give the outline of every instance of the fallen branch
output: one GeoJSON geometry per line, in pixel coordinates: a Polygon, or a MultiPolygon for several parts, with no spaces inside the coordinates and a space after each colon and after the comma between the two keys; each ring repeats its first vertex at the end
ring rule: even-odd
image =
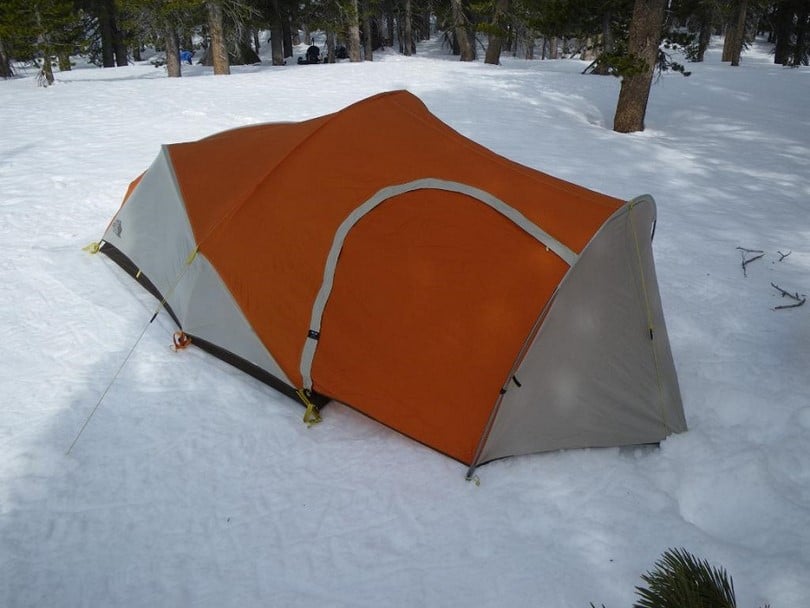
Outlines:
{"type": "Polygon", "coordinates": [[[741,247],[736,248],[741,251],[742,261],[742,268],[744,273],[744,277],[747,277],[747,265],[752,262],[763,257],[764,255],[764,251],[760,250],[749,249],[741,247]],[[746,254],[759,254],[752,257],[746,259],[746,254]]]}
{"type": "Polygon", "coordinates": [[[781,262],[782,261],[792,253],[792,250],[785,253],[780,252],[782,251],[777,251],[777,252],[780,256],[779,262],[781,262]]]}
{"type": "Polygon", "coordinates": [[[806,302],[806,297],[801,297],[798,292],[792,293],[785,290],[773,283],[770,284],[781,293],[782,297],[787,297],[797,302],[794,304],[783,305],[774,307],[774,310],[778,310],[791,308],[798,307],[802,305],[806,302]]]}

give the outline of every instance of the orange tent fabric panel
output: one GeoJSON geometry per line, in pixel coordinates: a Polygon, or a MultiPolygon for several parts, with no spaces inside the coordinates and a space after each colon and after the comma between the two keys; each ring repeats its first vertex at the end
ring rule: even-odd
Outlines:
{"type": "Polygon", "coordinates": [[[231,131],[195,143],[172,146],[170,152],[190,220],[201,251],[213,263],[254,328],[290,379],[300,387],[299,363],[313,303],[321,283],[326,258],[336,231],[343,219],[382,188],[427,177],[450,180],[480,188],[505,201],[574,251],[580,251],[607,217],[623,203],[508,161],[458,134],[431,114],[418,98],[403,91],[375,96],[329,116],[294,124],[263,125],[231,131]]]}
{"type": "Polygon", "coordinates": [[[312,373],[315,390],[358,408],[368,415],[469,465],[496,399],[535,320],[568,267],[564,262],[498,212],[467,196],[435,190],[420,190],[389,199],[360,220],[348,235],[336,269],[334,288],[326,307],[312,373]]]}

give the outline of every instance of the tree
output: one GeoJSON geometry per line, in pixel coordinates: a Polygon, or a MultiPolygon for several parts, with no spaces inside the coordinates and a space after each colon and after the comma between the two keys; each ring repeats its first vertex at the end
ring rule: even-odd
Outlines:
{"type": "Polygon", "coordinates": [[[182,77],[182,69],[179,55],[180,51],[179,39],[176,28],[169,22],[165,22],[163,34],[165,48],[167,73],[168,77],[182,77]]]}
{"type": "Polygon", "coordinates": [[[465,0],[450,0],[452,15],[454,36],[459,48],[461,61],[474,61],[476,57],[475,39],[473,30],[468,15],[468,9],[465,0]]]}
{"type": "Polygon", "coordinates": [[[782,0],[776,4],[773,14],[773,37],[775,38],[774,63],[791,66],[806,65],[810,64],[810,38],[808,34],[810,30],[810,0],[782,0]]]}
{"type": "Polygon", "coordinates": [[[746,23],[748,4],[747,0],[739,0],[732,3],[728,19],[726,30],[722,56],[721,60],[731,62],[731,66],[739,66],[740,58],[743,47],[745,43],[746,23]]]}
{"type": "Polygon", "coordinates": [[[635,0],[628,38],[628,51],[635,65],[623,75],[621,87],[614,120],[614,131],[625,133],[643,131],[646,111],[655,64],[658,57],[666,0],[635,0]]]}
{"type": "Polygon", "coordinates": [[[695,62],[703,62],[705,54],[711,40],[712,28],[716,19],[717,9],[717,0],[700,0],[697,5],[697,9],[693,16],[695,25],[693,26],[697,31],[697,43],[693,55],[690,59],[695,62]]]}
{"type": "Polygon", "coordinates": [[[129,22],[153,42],[158,49],[162,47],[166,55],[165,60],[168,77],[182,77],[182,69],[179,55],[181,35],[186,39],[194,28],[205,21],[204,0],[119,0],[121,7],[127,13],[129,22]]]}
{"type": "Polygon", "coordinates": [[[808,30],[810,30],[810,2],[806,1],[801,3],[797,12],[793,50],[792,65],[796,66],[801,65],[808,65],[810,58],[810,40],[808,37],[808,30]]]}
{"type": "Polygon", "coordinates": [[[363,60],[361,52],[359,9],[358,0],[347,0],[345,8],[346,22],[346,26],[348,34],[348,51],[350,62],[360,62],[363,60]]]}
{"type": "Polygon", "coordinates": [[[271,59],[273,66],[280,66],[285,64],[285,35],[284,26],[285,14],[282,8],[282,4],[281,0],[266,0],[263,5],[262,15],[264,19],[264,24],[269,26],[270,33],[271,59]]]}
{"type": "Polygon", "coordinates": [[[403,0],[404,4],[404,21],[402,29],[401,27],[402,37],[401,44],[404,55],[411,56],[414,45],[413,36],[413,21],[412,0],[403,0]]]}
{"type": "Polygon", "coordinates": [[[678,0],[672,4],[671,15],[676,24],[686,27],[688,34],[673,35],[672,31],[669,35],[670,39],[676,39],[682,47],[687,59],[692,62],[702,62],[706,51],[709,45],[714,25],[720,22],[721,4],[724,0],[678,0]]]}
{"type": "Polygon", "coordinates": [[[226,75],[230,74],[230,67],[225,37],[223,18],[223,9],[220,0],[208,0],[206,3],[210,41],[210,51],[214,75],[226,75]]]}
{"type": "Polygon", "coordinates": [[[0,76],[7,77],[12,75],[11,64],[12,57],[18,60],[36,62],[40,69],[38,77],[39,82],[46,86],[54,83],[53,64],[54,59],[69,54],[78,45],[80,38],[79,19],[71,0],[5,0],[0,6],[0,76]]]}
{"type": "Polygon", "coordinates": [[[11,63],[10,58],[5,48],[5,45],[1,36],[0,39],[0,78],[6,79],[13,76],[13,71],[11,67],[11,63]]]}
{"type": "Polygon", "coordinates": [[[496,65],[500,63],[500,56],[502,51],[504,40],[507,34],[507,18],[510,5],[509,0],[496,0],[491,20],[487,28],[488,39],[488,43],[485,55],[485,63],[496,65]]]}
{"type": "Polygon", "coordinates": [[[367,61],[373,61],[373,52],[375,48],[375,22],[372,15],[372,2],[369,0],[363,0],[362,9],[362,14],[364,41],[364,59],[367,61]]]}

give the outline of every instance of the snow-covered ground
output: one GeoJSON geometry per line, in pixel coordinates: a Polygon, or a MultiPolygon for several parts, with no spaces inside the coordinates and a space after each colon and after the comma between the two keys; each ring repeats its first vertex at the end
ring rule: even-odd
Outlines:
{"type": "MultiPolygon", "coordinates": [[[[379,53],[373,63],[237,67],[229,77],[211,77],[209,68],[184,66],[184,78],[170,79],[151,65],[60,72],[53,88],[37,88],[32,75],[0,84],[0,606],[443,606],[629,607],[640,576],[667,547],[681,547],[729,569],[741,608],[810,606],[810,306],[774,311],[786,302],[771,285],[810,294],[810,70],[774,67],[765,47],[756,46],[736,69],[720,63],[716,48],[689,78],[669,74],[653,87],[645,133],[621,136],[610,130],[620,81],[609,77],[582,76],[583,62],[505,60],[501,67],[454,62],[433,42],[411,58],[379,53]],[[507,459],[479,468],[480,486],[464,481],[465,467],[337,404],[328,406],[323,423],[307,430],[300,406],[200,350],[170,351],[172,327],[165,313],[147,327],[156,303],[107,259],[81,250],[101,235],[131,180],[149,165],[163,143],[196,139],[227,128],[267,121],[297,120],[331,112],[373,93],[407,87],[455,129],[511,159],[622,199],[652,192],[660,206],[655,248],[661,290],[690,430],[653,448],[578,450],[507,459]],[[69,456],[66,450],[120,368],[102,403],[69,456]],[[739,247],[765,251],[743,272],[739,247]]],[[[301,184],[301,197],[326,196],[301,184]]]]}

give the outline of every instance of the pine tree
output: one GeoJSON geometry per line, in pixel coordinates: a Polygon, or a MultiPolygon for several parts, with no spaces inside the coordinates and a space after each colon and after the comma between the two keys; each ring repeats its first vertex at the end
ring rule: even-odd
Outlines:
{"type": "Polygon", "coordinates": [[[11,59],[35,62],[40,67],[39,82],[46,86],[54,82],[53,63],[60,57],[71,54],[81,42],[80,21],[71,0],[6,0],[0,4],[0,76],[6,77],[11,76],[11,59]]]}

